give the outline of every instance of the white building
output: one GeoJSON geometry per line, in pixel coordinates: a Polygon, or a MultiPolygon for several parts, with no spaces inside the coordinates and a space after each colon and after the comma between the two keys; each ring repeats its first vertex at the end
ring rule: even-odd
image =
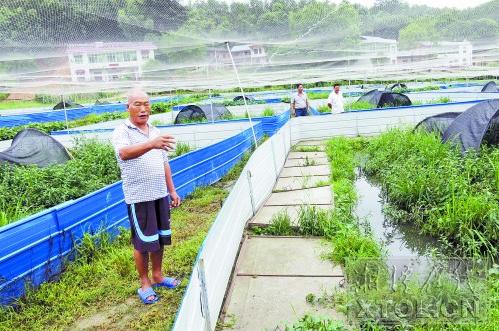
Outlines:
{"type": "MultiPolygon", "coordinates": [[[[262,45],[254,44],[247,44],[241,45],[233,46],[230,50],[236,64],[244,64],[248,65],[257,64],[264,64],[268,63],[268,58],[265,49],[262,45]]],[[[230,65],[231,63],[230,55],[227,49],[228,48],[221,47],[217,48],[212,48],[207,51],[212,61],[216,66],[223,65],[230,65]]]]}
{"type": "Polygon", "coordinates": [[[387,63],[392,64],[396,64],[398,52],[397,41],[392,39],[388,39],[372,36],[361,36],[361,40],[360,44],[363,51],[367,53],[367,57],[371,60],[372,64],[383,64],[387,63]]]}
{"type": "Polygon", "coordinates": [[[93,43],[68,45],[66,52],[68,57],[72,81],[108,81],[124,79],[135,80],[139,79],[142,75],[142,67],[148,61],[154,59],[154,50],[158,48],[149,42],[114,42],[110,43],[97,42],[93,43]]]}

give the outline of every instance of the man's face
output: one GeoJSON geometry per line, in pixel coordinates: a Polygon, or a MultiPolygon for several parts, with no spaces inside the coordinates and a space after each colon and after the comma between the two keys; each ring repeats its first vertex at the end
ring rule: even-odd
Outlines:
{"type": "Polygon", "coordinates": [[[149,118],[151,109],[150,104],[149,98],[146,96],[138,96],[131,99],[128,105],[128,110],[130,118],[133,123],[137,125],[145,125],[149,118]]]}
{"type": "Polygon", "coordinates": [[[341,88],[337,85],[335,86],[334,87],[334,91],[335,93],[339,93],[340,89],[341,88]]]}
{"type": "Polygon", "coordinates": [[[303,85],[299,85],[298,88],[298,92],[301,93],[303,92],[303,85]]]}

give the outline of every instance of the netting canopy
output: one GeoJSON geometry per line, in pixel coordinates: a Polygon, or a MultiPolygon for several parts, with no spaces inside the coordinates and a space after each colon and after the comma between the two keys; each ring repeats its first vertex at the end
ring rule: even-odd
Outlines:
{"type": "Polygon", "coordinates": [[[376,90],[372,90],[362,95],[358,100],[358,102],[367,102],[371,104],[376,108],[390,107],[407,106],[413,105],[411,101],[406,95],[399,93],[389,92],[376,90]]]}
{"type": "Polygon", "coordinates": [[[42,132],[35,129],[26,129],[16,134],[10,147],[6,150],[0,153],[0,163],[10,163],[22,165],[36,165],[40,167],[45,167],[51,165],[64,163],[70,159],[70,156],[64,146],[52,137],[42,132]]]}
{"type": "Polygon", "coordinates": [[[429,132],[438,134],[441,137],[446,130],[454,120],[457,117],[462,113],[460,112],[447,112],[428,117],[421,121],[416,125],[415,130],[420,129],[429,132]]]}
{"type": "Polygon", "coordinates": [[[443,134],[442,139],[445,142],[449,141],[456,144],[464,151],[471,149],[479,150],[480,146],[483,142],[490,144],[497,144],[499,141],[499,99],[494,99],[481,102],[471,107],[456,117],[443,134]]]}
{"type": "Polygon", "coordinates": [[[482,92],[499,92],[499,88],[498,90],[496,83],[493,81],[489,81],[491,82],[486,83],[483,87],[481,91],[482,92]]]}
{"type": "Polygon", "coordinates": [[[188,105],[182,108],[177,115],[175,119],[174,124],[183,124],[197,122],[213,121],[218,120],[228,119],[232,117],[232,115],[228,109],[224,105],[218,104],[209,104],[205,105],[188,105]]]}
{"type": "MultiPolygon", "coordinates": [[[[423,79],[471,78],[481,76],[499,76],[499,38],[497,0],[478,5],[468,2],[466,9],[458,0],[452,3],[453,8],[438,8],[421,5],[415,1],[389,0],[368,1],[371,6],[340,0],[195,0],[191,1],[161,0],[2,0],[0,6],[0,92],[24,97],[37,95],[110,94],[124,95],[130,88],[139,86],[149,92],[158,92],[179,90],[200,91],[238,88],[240,79],[242,87],[260,87],[276,85],[294,86],[298,83],[352,81],[362,84],[372,82],[397,81],[412,82],[423,79]]],[[[92,95],[92,100],[106,97],[92,95]]]]}

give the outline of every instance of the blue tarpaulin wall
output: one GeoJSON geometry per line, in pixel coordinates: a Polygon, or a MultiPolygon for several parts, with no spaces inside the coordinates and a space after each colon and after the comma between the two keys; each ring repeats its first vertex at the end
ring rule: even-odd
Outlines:
{"type": "MultiPolygon", "coordinates": [[[[53,279],[63,271],[64,262],[71,256],[75,246],[86,232],[92,234],[102,230],[116,234],[119,227],[128,227],[127,213],[120,181],[74,201],[70,201],[44,211],[22,220],[0,228],[0,304],[7,305],[24,294],[26,286],[37,286],[42,283],[53,279]]],[[[251,127],[239,134],[204,148],[183,155],[170,161],[176,187],[180,196],[185,197],[197,187],[213,184],[231,169],[252,146],[253,139],[251,127]]],[[[270,117],[260,121],[255,121],[254,127],[257,138],[263,137],[264,132],[271,135],[289,119],[289,111],[278,116],[270,117]]]]}
{"type": "MultiPolygon", "coordinates": [[[[11,127],[25,125],[32,123],[35,123],[65,121],[65,114],[64,110],[47,110],[47,111],[23,114],[14,115],[0,116],[0,127],[11,127]]],[[[112,104],[88,106],[79,108],[66,109],[67,117],[68,120],[73,120],[81,118],[91,114],[99,114],[126,110],[126,103],[115,103],[112,104]]],[[[161,97],[159,98],[152,98],[151,101],[153,104],[159,102],[166,102],[176,97],[161,97]]]]}

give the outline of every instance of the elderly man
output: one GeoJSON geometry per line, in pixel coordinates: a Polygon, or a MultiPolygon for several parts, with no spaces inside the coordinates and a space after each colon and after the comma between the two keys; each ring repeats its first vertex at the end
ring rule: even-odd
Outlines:
{"type": "Polygon", "coordinates": [[[156,286],[175,288],[181,282],[174,278],[163,277],[162,270],[163,246],[171,244],[170,215],[170,205],[166,196],[170,195],[171,207],[180,206],[180,199],[176,192],[168,160],[167,152],[175,142],[173,137],[169,135],[161,135],[159,130],[148,123],[151,110],[149,96],[141,90],[134,90],[129,93],[127,106],[129,118],[114,130],[112,139],[121,173],[124,194],[130,222],[135,262],[141,284],[137,294],[145,304],[155,303],[160,298],[151,287],[156,286]],[[149,257],[152,262],[152,281],[148,275],[149,257]]]}
{"type": "Polygon", "coordinates": [[[340,90],[340,85],[338,84],[334,84],[333,89],[328,98],[328,106],[331,110],[332,114],[336,114],[344,112],[344,99],[341,91],[340,90]]]}

